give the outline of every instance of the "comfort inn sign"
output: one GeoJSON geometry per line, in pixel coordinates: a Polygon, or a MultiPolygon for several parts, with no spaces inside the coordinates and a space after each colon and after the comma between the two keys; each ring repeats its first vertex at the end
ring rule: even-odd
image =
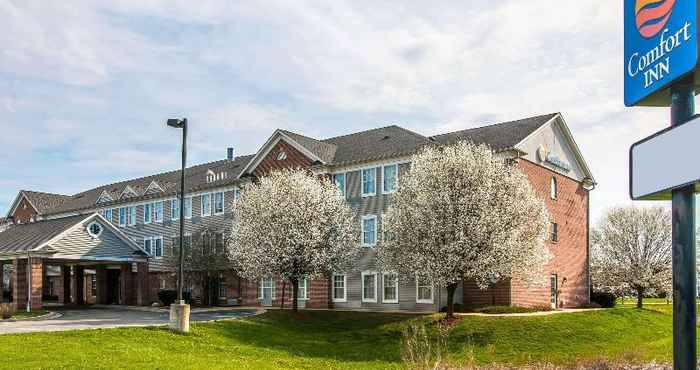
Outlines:
{"type": "Polygon", "coordinates": [[[670,106],[669,85],[679,78],[695,70],[698,60],[698,0],[624,0],[625,21],[624,70],[625,105],[670,106]]]}

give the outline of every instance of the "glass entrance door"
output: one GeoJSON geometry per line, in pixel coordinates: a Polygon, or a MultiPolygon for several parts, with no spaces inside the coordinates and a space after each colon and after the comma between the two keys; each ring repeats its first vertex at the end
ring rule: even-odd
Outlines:
{"type": "Polygon", "coordinates": [[[274,283],[273,278],[269,277],[262,279],[261,285],[261,298],[263,306],[272,306],[273,294],[274,287],[274,283]]]}
{"type": "Polygon", "coordinates": [[[557,308],[558,295],[557,288],[558,279],[556,274],[552,274],[550,278],[550,303],[552,308],[555,309],[557,308]]]}

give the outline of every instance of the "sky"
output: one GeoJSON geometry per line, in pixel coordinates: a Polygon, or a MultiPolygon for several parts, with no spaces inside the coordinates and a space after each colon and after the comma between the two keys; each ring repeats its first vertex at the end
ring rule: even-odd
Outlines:
{"type": "Polygon", "coordinates": [[[361,1],[235,1],[113,0],[60,2],[0,0],[0,46],[0,216],[5,214],[20,188],[71,195],[99,185],[179,168],[179,131],[164,126],[168,117],[188,117],[190,122],[189,164],[224,159],[227,147],[234,147],[236,154],[253,154],[278,127],[321,138],[395,124],[429,135],[553,112],[562,113],[599,185],[591,193],[591,218],[595,223],[609,207],[629,204],[627,154],[631,144],[669,125],[668,108],[625,108],[623,104],[623,66],[622,1],[579,0],[361,1]]]}

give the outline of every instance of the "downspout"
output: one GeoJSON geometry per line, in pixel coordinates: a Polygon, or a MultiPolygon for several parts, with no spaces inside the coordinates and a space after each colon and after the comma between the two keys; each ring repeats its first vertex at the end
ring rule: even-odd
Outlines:
{"type": "Polygon", "coordinates": [[[587,211],[586,220],[587,218],[586,231],[586,240],[587,254],[586,258],[587,262],[587,272],[588,288],[587,295],[588,299],[587,303],[590,304],[591,300],[592,279],[591,278],[590,253],[590,191],[587,191],[586,195],[587,211]]]}
{"type": "Polygon", "coordinates": [[[28,289],[27,300],[26,312],[31,313],[32,286],[31,259],[30,252],[28,249],[27,254],[28,259],[27,266],[27,276],[28,274],[27,281],[28,281],[27,288],[28,289]]]}

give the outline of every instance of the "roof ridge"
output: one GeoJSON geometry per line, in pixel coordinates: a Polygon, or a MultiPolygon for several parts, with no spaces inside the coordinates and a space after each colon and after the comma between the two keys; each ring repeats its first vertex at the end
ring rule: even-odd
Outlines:
{"type": "MultiPolygon", "coordinates": [[[[175,173],[181,171],[180,169],[177,169],[144,176],[119,181],[94,187],[84,191],[75,194],[68,197],[74,198],[78,196],[95,190],[109,187],[131,182],[147,179],[153,177],[157,177],[175,173]]],[[[213,161],[197,164],[186,168],[187,170],[205,166],[211,165],[215,163],[226,162],[230,160],[224,159],[213,161]]],[[[241,156],[237,156],[231,161],[234,162],[237,160],[243,160],[245,157],[249,157],[253,155],[243,155],[241,156]]]]}
{"type": "Polygon", "coordinates": [[[64,197],[71,197],[71,195],[67,195],[63,194],[46,192],[41,191],[29,190],[24,189],[19,191],[21,191],[21,192],[38,194],[45,195],[57,196],[64,197]]]}
{"type": "Polygon", "coordinates": [[[514,123],[519,121],[523,121],[527,120],[536,119],[548,116],[555,116],[561,112],[555,112],[553,113],[543,114],[507,121],[481,126],[474,127],[460,130],[452,131],[444,133],[434,135],[429,137],[431,139],[437,137],[473,130],[480,129],[508,124],[514,123]]]}
{"type": "Polygon", "coordinates": [[[394,127],[400,128],[404,129],[403,128],[395,124],[391,124],[393,125],[389,125],[381,127],[366,130],[352,133],[346,134],[341,135],[323,139],[321,139],[322,142],[326,142],[331,140],[335,140],[341,138],[357,135],[371,132],[389,128],[394,127]]]}

